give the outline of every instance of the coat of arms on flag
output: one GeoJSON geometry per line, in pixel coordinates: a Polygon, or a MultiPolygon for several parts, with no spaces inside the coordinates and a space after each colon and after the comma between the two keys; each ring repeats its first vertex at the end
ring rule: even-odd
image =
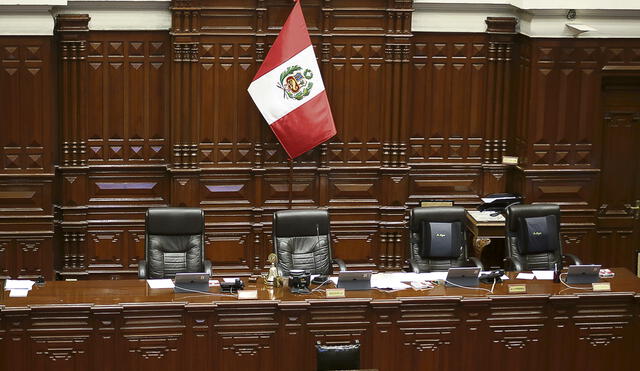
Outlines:
{"type": "Polygon", "coordinates": [[[291,66],[281,73],[278,86],[285,91],[286,95],[290,98],[300,100],[309,94],[313,86],[313,82],[309,80],[313,79],[313,74],[310,69],[306,69],[302,73],[302,67],[295,65],[297,66],[291,66]]]}
{"type": "Polygon", "coordinates": [[[279,34],[249,87],[248,91],[254,102],[289,156],[294,158],[322,143],[336,134],[336,130],[325,89],[301,8],[300,1],[297,1],[279,34]]]}

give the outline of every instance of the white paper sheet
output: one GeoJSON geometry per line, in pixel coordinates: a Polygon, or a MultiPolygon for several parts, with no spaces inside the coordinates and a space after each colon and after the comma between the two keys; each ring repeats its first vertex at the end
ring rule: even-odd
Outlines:
{"type": "Polygon", "coordinates": [[[28,280],[9,280],[11,279],[5,281],[5,290],[20,289],[25,289],[30,290],[35,282],[36,281],[28,280]]]}
{"type": "Polygon", "coordinates": [[[535,277],[536,276],[532,273],[519,273],[516,278],[517,279],[533,280],[535,277]]]}
{"type": "Polygon", "coordinates": [[[399,276],[395,276],[395,278],[393,274],[374,274],[371,278],[371,287],[380,289],[401,290],[406,289],[412,287],[401,282],[399,276]]]}
{"type": "Polygon", "coordinates": [[[18,289],[14,289],[10,290],[9,296],[12,297],[27,297],[28,293],[31,290],[27,289],[23,289],[19,288],[18,289]]]}
{"type": "Polygon", "coordinates": [[[532,270],[533,273],[538,280],[553,280],[554,272],[553,270],[532,270]]]}
{"type": "Polygon", "coordinates": [[[147,282],[150,288],[155,289],[174,288],[174,284],[172,280],[170,279],[148,279],[147,282]]]}
{"type": "Polygon", "coordinates": [[[225,277],[224,279],[223,277],[223,282],[228,283],[235,283],[236,279],[240,279],[237,277],[225,277]]]}

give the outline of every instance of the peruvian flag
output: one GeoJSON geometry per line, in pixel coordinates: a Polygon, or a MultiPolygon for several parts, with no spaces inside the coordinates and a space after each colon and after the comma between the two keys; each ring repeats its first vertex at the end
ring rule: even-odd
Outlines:
{"type": "Polygon", "coordinates": [[[249,87],[248,91],[254,102],[291,159],[300,155],[335,135],[336,131],[325,89],[301,8],[300,1],[296,2],[282,29],[249,87]]]}

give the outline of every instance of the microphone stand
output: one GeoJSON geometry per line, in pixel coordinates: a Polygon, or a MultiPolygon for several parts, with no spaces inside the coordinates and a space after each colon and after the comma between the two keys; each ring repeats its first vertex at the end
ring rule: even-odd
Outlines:
{"type": "MultiPolygon", "coordinates": [[[[318,268],[315,257],[315,253],[316,249],[320,244],[319,231],[319,224],[316,224],[317,240],[316,247],[313,249],[312,254],[314,265],[314,270],[318,268]]],[[[312,281],[313,284],[317,284],[320,285],[327,281],[328,277],[322,274],[316,276],[312,281]]]]}

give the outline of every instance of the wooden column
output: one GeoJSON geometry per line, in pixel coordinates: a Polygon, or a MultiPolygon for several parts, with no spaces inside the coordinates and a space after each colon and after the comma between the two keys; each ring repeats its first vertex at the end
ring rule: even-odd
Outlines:
{"type": "Polygon", "coordinates": [[[383,191],[382,204],[380,214],[380,257],[379,268],[387,270],[401,269],[404,265],[406,246],[407,241],[404,230],[405,206],[408,196],[409,181],[408,176],[410,169],[407,165],[407,135],[406,130],[409,120],[409,104],[411,95],[409,79],[411,55],[411,23],[412,3],[401,0],[390,1],[387,23],[387,36],[385,46],[385,75],[386,87],[384,93],[389,111],[385,112],[382,165],[381,170],[383,191]]]}
{"type": "Polygon", "coordinates": [[[59,169],[61,177],[61,216],[59,224],[61,231],[61,242],[62,246],[60,271],[63,276],[86,274],[86,249],[88,188],[87,129],[87,36],[90,17],[86,14],[61,14],[56,17],[56,34],[58,38],[59,58],[59,97],[62,150],[59,169]]]}
{"type": "Polygon", "coordinates": [[[199,29],[199,14],[200,8],[196,7],[188,0],[175,0],[172,4],[172,27],[171,31],[172,45],[171,92],[171,123],[172,163],[169,167],[172,177],[172,184],[171,205],[176,206],[198,206],[199,172],[198,148],[199,138],[199,117],[198,113],[200,92],[199,72],[199,41],[197,33],[199,29]]]}
{"type": "Polygon", "coordinates": [[[484,176],[483,181],[483,190],[485,194],[505,191],[507,167],[502,164],[502,157],[506,152],[509,127],[512,123],[510,114],[512,66],[512,50],[516,33],[517,19],[512,17],[488,17],[486,21],[489,38],[488,63],[487,97],[486,104],[487,109],[483,163],[484,176]]]}

